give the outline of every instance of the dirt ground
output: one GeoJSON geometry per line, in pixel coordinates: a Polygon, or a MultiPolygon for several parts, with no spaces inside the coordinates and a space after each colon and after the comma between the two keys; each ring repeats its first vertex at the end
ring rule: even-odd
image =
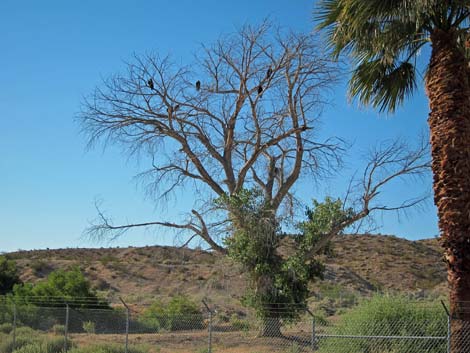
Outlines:
{"type": "MultiPolygon", "coordinates": [[[[253,353],[284,352],[288,353],[292,352],[299,353],[310,351],[310,338],[307,332],[288,333],[283,337],[277,338],[257,337],[256,333],[252,332],[214,332],[212,338],[212,352],[217,353],[253,353]]],[[[208,333],[204,331],[198,331],[196,332],[162,333],[154,334],[133,334],[129,335],[129,344],[142,346],[148,349],[148,353],[204,353],[208,352],[208,333]]],[[[72,334],[71,339],[79,346],[100,343],[106,343],[125,344],[125,335],[106,335],[72,334]]]]}

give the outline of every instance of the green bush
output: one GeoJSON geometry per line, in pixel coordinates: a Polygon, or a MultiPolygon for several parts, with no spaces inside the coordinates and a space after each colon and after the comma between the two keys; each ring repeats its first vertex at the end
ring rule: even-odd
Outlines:
{"type": "Polygon", "coordinates": [[[5,323],[0,325],[0,332],[3,333],[9,334],[13,329],[13,325],[10,323],[5,323]]]}
{"type": "MultiPolygon", "coordinates": [[[[8,335],[4,334],[0,334],[0,353],[62,353],[64,348],[64,337],[48,337],[44,335],[40,335],[38,332],[26,327],[21,327],[16,330],[16,341],[13,345],[13,331],[8,335]]],[[[73,343],[68,339],[68,347],[73,347],[73,343]]]]}
{"type": "Polygon", "coordinates": [[[33,336],[18,336],[14,345],[13,343],[13,339],[11,335],[5,340],[0,341],[0,352],[3,353],[12,353],[14,350],[15,352],[19,349],[25,346],[30,345],[36,345],[40,344],[40,341],[37,335],[33,336]]]}
{"type": "Polygon", "coordinates": [[[200,310],[196,304],[188,298],[184,296],[174,296],[166,306],[160,301],[154,302],[139,318],[139,323],[146,329],[154,331],[166,330],[170,331],[194,329],[200,329],[204,327],[203,316],[200,310]]]}
{"type": "Polygon", "coordinates": [[[0,342],[0,353],[11,353],[15,350],[27,345],[34,344],[39,344],[41,340],[37,331],[35,331],[28,327],[21,327],[16,329],[16,342],[14,346],[13,341],[13,331],[11,331],[9,335],[4,335],[2,334],[0,342]]]}
{"type": "MultiPolygon", "coordinates": [[[[404,296],[375,296],[371,300],[363,302],[343,315],[338,324],[334,325],[328,331],[334,334],[343,335],[382,336],[445,336],[447,331],[447,322],[445,313],[440,303],[436,302],[414,302],[404,296]]],[[[435,353],[445,351],[446,341],[433,341],[431,345],[428,340],[421,339],[413,340],[383,339],[356,339],[352,340],[339,338],[329,338],[321,341],[320,352],[349,353],[376,352],[403,353],[416,353],[420,352],[435,353]]]]}
{"type": "MultiPolygon", "coordinates": [[[[65,338],[63,337],[54,337],[50,338],[47,338],[42,342],[42,346],[44,351],[44,353],[62,353],[65,345],[65,338]]],[[[71,348],[71,347],[75,346],[71,340],[67,340],[67,347],[71,348]]]]}
{"type": "Polygon", "coordinates": [[[249,322],[246,320],[240,319],[235,313],[231,315],[230,319],[230,323],[232,327],[236,330],[248,331],[250,328],[249,322]]]}
{"type": "Polygon", "coordinates": [[[39,335],[38,332],[31,328],[26,326],[21,326],[23,327],[18,327],[16,330],[16,336],[19,337],[23,337],[21,336],[28,337],[36,337],[39,335]]]}
{"type": "Polygon", "coordinates": [[[46,280],[39,282],[34,285],[28,284],[20,286],[16,285],[14,288],[14,293],[16,297],[21,297],[25,302],[30,297],[41,297],[46,299],[49,298],[80,298],[84,297],[96,299],[95,303],[100,303],[99,298],[96,297],[95,293],[91,288],[90,282],[85,277],[79,267],[75,266],[67,270],[59,269],[50,273],[46,280]]]}
{"type": "MultiPolygon", "coordinates": [[[[37,342],[27,344],[15,349],[13,353],[62,353],[64,349],[64,338],[47,338],[37,342]]],[[[72,343],[68,340],[68,347],[72,347],[72,343]]]]}
{"type": "Polygon", "coordinates": [[[50,269],[50,267],[45,261],[41,260],[36,260],[32,262],[30,266],[33,271],[33,273],[37,276],[41,275],[44,272],[50,269]]]}
{"type": "Polygon", "coordinates": [[[90,321],[87,321],[83,323],[83,329],[86,333],[90,334],[94,334],[96,331],[96,326],[94,322],[90,321]]]}
{"type": "Polygon", "coordinates": [[[55,324],[51,329],[52,332],[57,335],[64,335],[65,333],[65,325],[55,324]]]}

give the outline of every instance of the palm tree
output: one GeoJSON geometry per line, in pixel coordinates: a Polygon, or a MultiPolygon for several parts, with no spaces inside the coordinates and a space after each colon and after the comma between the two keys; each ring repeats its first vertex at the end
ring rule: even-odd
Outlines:
{"type": "Polygon", "coordinates": [[[393,112],[417,88],[421,60],[417,60],[423,47],[430,44],[432,51],[425,70],[424,81],[430,107],[429,122],[432,157],[432,168],[434,179],[434,200],[438,210],[441,243],[444,249],[450,289],[450,310],[452,319],[452,352],[470,352],[470,280],[470,71],[469,63],[470,51],[470,31],[469,26],[470,0],[320,0],[317,9],[318,27],[326,31],[329,43],[335,56],[345,53],[352,57],[353,71],[350,81],[349,93],[363,104],[372,106],[382,111],[393,112]]]}

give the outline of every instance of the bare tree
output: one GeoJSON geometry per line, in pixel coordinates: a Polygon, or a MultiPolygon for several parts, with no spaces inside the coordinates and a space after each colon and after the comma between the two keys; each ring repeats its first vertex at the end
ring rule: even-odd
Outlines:
{"type": "MultiPolygon", "coordinates": [[[[327,100],[325,99],[338,75],[337,66],[324,54],[314,34],[283,34],[267,24],[257,27],[245,27],[235,34],[223,38],[210,47],[203,46],[192,65],[179,67],[173,64],[168,57],[161,58],[154,55],[138,57],[128,65],[126,73],[106,80],[84,104],[80,120],[92,146],[98,140],[123,146],[131,153],[144,153],[150,155],[151,167],[140,175],[150,181],[150,188],[159,200],[166,200],[176,189],[190,185],[203,201],[188,212],[188,219],[181,223],[159,220],[142,223],[115,225],[98,209],[98,222],[88,229],[88,235],[118,237],[131,228],[158,226],[184,231],[186,244],[196,237],[202,239],[215,251],[226,255],[227,250],[219,236],[228,232],[228,243],[239,238],[237,234],[249,235],[249,241],[255,242],[266,271],[253,277],[254,289],[261,300],[272,300],[264,312],[278,311],[274,320],[266,321],[264,335],[280,335],[280,318],[278,305],[281,295],[274,278],[281,269],[270,265],[284,263],[277,251],[280,244],[279,217],[281,210],[292,208],[294,197],[291,193],[293,185],[303,176],[320,177],[333,172],[340,166],[344,148],[343,142],[335,137],[320,142],[316,137],[317,121],[327,100]],[[262,190],[262,202],[252,209],[258,212],[244,212],[236,198],[248,189],[262,190]]],[[[347,200],[348,210],[319,235],[318,241],[298,250],[307,267],[311,269],[316,254],[334,237],[348,227],[366,218],[374,211],[407,209],[421,202],[422,198],[411,199],[397,206],[381,206],[379,195],[383,188],[398,178],[422,175],[428,168],[426,146],[413,151],[403,144],[393,143],[374,150],[360,179],[352,181],[347,200]]],[[[248,270],[257,269],[254,256],[249,259],[248,270]]],[[[296,301],[303,296],[295,295],[296,301]]]]}
{"type": "MultiPolygon", "coordinates": [[[[291,199],[290,189],[302,175],[319,176],[332,171],[341,163],[342,141],[336,138],[320,141],[315,138],[316,122],[326,101],[325,97],[337,77],[338,69],[323,52],[314,34],[285,34],[266,23],[258,27],[245,27],[233,35],[224,37],[211,46],[203,46],[192,65],[177,67],[166,57],[162,58],[156,55],[136,56],[133,63],[128,64],[126,73],[109,78],[84,103],[80,121],[91,145],[99,140],[124,146],[132,153],[145,152],[151,157],[152,167],[141,174],[149,179],[157,197],[165,200],[176,188],[189,184],[208,201],[212,198],[236,194],[245,188],[256,187],[263,190],[265,198],[274,214],[291,199]]],[[[187,230],[189,237],[199,236],[214,250],[225,253],[216,231],[225,221],[213,220],[200,208],[194,207],[185,223],[178,223],[161,221],[113,226],[100,211],[100,221],[89,229],[89,234],[101,236],[110,232],[116,237],[133,227],[161,226],[187,230]]]]}

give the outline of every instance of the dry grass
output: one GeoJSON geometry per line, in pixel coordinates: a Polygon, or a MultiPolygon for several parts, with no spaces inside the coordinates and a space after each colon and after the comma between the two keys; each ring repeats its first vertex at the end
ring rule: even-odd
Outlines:
{"type": "MultiPolygon", "coordinates": [[[[246,353],[269,352],[287,352],[292,346],[296,346],[299,353],[305,351],[310,351],[310,334],[306,332],[287,333],[285,337],[279,338],[270,338],[258,337],[256,332],[245,333],[241,332],[214,332],[212,339],[213,352],[220,353],[246,353]]],[[[208,335],[207,331],[194,331],[196,332],[156,334],[133,334],[129,335],[129,344],[147,348],[149,353],[184,353],[191,352],[198,353],[205,352],[208,346],[208,335]]],[[[73,342],[80,347],[85,346],[99,344],[120,344],[124,345],[125,339],[125,335],[97,335],[76,334],[72,335],[73,342]]]]}

